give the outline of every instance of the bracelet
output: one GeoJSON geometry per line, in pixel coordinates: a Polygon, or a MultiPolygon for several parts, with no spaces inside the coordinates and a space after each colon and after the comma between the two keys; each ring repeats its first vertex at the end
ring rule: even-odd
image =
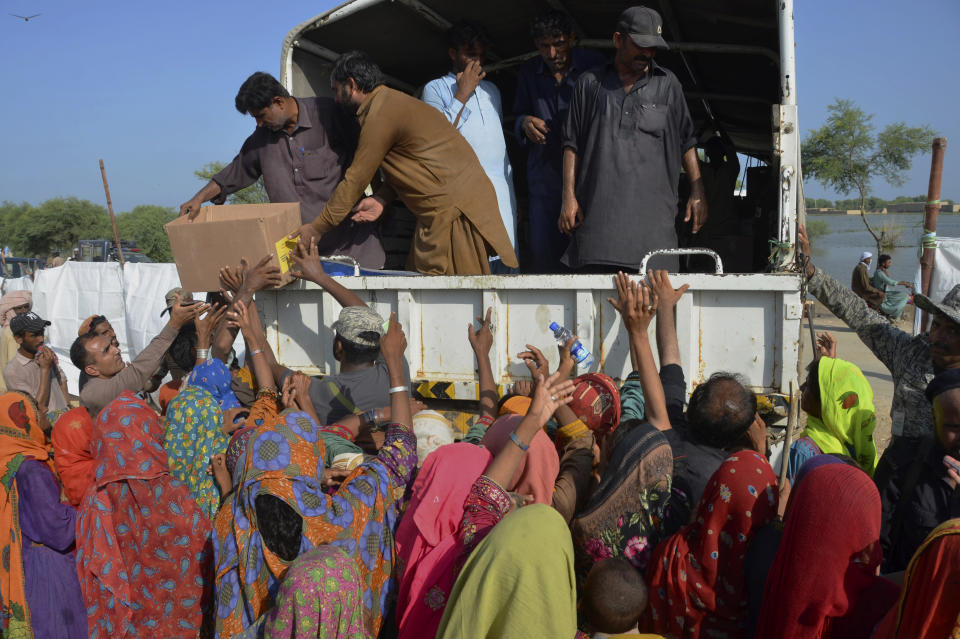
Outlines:
{"type": "Polygon", "coordinates": [[[196,349],[196,355],[197,359],[201,359],[205,361],[209,359],[210,352],[210,348],[204,348],[202,349],[196,349]]]}
{"type": "Polygon", "coordinates": [[[249,353],[249,357],[251,358],[259,354],[263,354],[261,349],[255,349],[249,353]]]}
{"type": "Polygon", "coordinates": [[[406,386],[396,386],[398,387],[393,387],[389,389],[388,393],[391,394],[403,392],[409,392],[409,388],[406,386]]]}
{"type": "Polygon", "coordinates": [[[509,439],[523,451],[526,452],[530,446],[527,444],[523,444],[522,442],[516,434],[515,430],[514,432],[510,432],[509,439]]]}

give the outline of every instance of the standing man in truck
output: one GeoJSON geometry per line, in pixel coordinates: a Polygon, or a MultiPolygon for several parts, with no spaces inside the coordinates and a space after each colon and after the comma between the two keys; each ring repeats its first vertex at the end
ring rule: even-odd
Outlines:
{"type": "MultiPolygon", "coordinates": [[[[500,213],[512,247],[517,251],[517,210],[513,179],[513,172],[507,152],[502,125],[502,108],[500,92],[496,85],[485,79],[484,65],[488,37],[477,23],[462,21],[453,25],[448,31],[448,53],[452,69],[444,76],[428,82],[423,91],[423,101],[438,109],[464,137],[475,152],[485,172],[495,188],[500,213]]],[[[504,267],[499,257],[492,257],[489,262],[493,274],[510,274],[518,271],[504,267]]]]}
{"type": "Polygon", "coordinates": [[[531,36],[539,54],[519,67],[517,91],[513,111],[516,116],[515,134],[523,147],[528,147],[527,168],[529,227],[529,245],[531,256],[531,271],[538,273],[557,273],[566,270],[560,260],[570,240],[557,229],[557,220],[561,210],[562,170],[561,127],[566,118],[575,85],[585,71],[604,63],[605,57],[599,52],[576,47],[577,37],[570,17],[561,11],[551,10],[534,18],[530,25],[531,36]]]}
{"type": "MultiPolygon", "coordinates": [[[[331,97],[293,98],[275,78],[267,73],[256,72],[241,85],[235,100],[236,109],[242,114],[248,114],[256,120],[256,129],[246,140],[237,156],[191,199],[180,207],[180,216],[187,215],[192,221],[198,214],[203,202],[224,203],[228,195],[251,185],[261,176],[271,202],[300,202],[302,224],[308,224],[318,217],[352,159],[357,140],[357,129],[354,121],[344,115],[331,97]]],[[[375,225],[345,219],[323,237],[318,246],[322,255],[351,255],[365,268],[382,268],[386,257],[375,225]]]]}
{"type": "MultiPolygon", "coordinates": [[[[646,6],[630,7],[620,15],[613,38],[616,52],[613,62],[584,73],[576,84],[562,133],[563,155],[563,180],[562,207],[557,227],[572,239],[561,261],[572,269],[601,272],[638,268],[647,252],[678,247],[675,224],[681,163],[692,187],[684,221],[693,220],[693,232],[697,233],[707,218],[706,200],[695,146],[698,138],[677,76],[654,61],[657,51],[669,48],[662,36],[662,21],[659,14],[646,6]]],[[[675,256],[657,258],[656,266],[676,273],[680,264],[675,256]]]]}
{"type": "Polygon", "coordinates": [[[352,213],[355,221],[374,221],[382,215],[385,205],[398,197],[417,219],[409,265],[421,273],[441,275],[477,275],[490,273],[489,257],[498,254],[505,266],[516,268],[518,263],[499,212],[495,190],[470,145],[438,110],[408,95],[384,86],[382,72],[363,52],[351,51],[339,57],[330,76],[337,103],[357,117],[361,127],[357,151],[342,180],[316,220],[301,227],[299,234],[305,245],[328,233],[352,213]],[[375,194],[355,204],[379,168],[383,170],[385,181],[375,194]]]}

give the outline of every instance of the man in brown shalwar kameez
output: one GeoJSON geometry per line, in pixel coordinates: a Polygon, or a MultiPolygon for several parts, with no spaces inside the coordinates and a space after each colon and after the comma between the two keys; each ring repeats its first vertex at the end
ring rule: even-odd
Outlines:
{"type": "Polygon", "coordinates": [[[352,213],[354,221],[373,221],[380,217],[386,204],[398,197],[418,219],[408,265],[421,273],[441,275],[490,273],[488,258],[498,254],[506,266],[517,267],[518,263],[499,212],[495,190],[469,144],[438,110],[412,97],[384,86],[380,69],[362,52],[349,52],[339,58],[330,77],[337,103],[357,116],[361,128],[358,146],[352,163],[317,219],[301,227],[300,234],[305,244],[333,228],[352,213]],[[380,167],[386,180],[373,197],[359,199],[380,167]]]}

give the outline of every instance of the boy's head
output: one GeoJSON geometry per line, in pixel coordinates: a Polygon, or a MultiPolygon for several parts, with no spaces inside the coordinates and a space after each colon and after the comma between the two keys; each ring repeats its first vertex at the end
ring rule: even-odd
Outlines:
{"type": "Polygon", "coordinates": [[[626,560],[618,558],[603,559],[594,565],[588,574],[584,586],[580,604],[580,610],[584,622],[592,632],[601,632],[609,634],[623,633],[635,628],[648,603],[648,590],[641,573],[626,560]]]}

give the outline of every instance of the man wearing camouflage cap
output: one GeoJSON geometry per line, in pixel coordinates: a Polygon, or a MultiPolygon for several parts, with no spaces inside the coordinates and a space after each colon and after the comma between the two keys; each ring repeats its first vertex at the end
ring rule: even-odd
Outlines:
{"type": "MultiPolygon", "coordinates": [[[[294,258],[301,270],[297,277],[316,283],[328,293],[343,307],[337,321],[331,326],[335,332],[332,346],[333,354],[341,366],[338,374],[322,378],[316,377],[311,379],[309,395],[321,425],[333,424],[346,415],[364,412],[368,421],[375,421],[374,410],[390,405],[389,376],[386,364],[380,356],[380,339],[385,333],[385,320],[352,291],[344,287],[323,271],[314,245],[309,251],[304,250],[294,258]]],[[[274,370],[274,375],[280,378],[281,385],[292,372],[278,365],[274,370]]]]}
{"type": "MultiPolygon", "coordinates": [[[[806,265],[807,290],[858,334],[861,340],[890,371],[894,384],[891,414],[894,443],[890,448],[905,446],[898,440],[916,441],[932,434],[934,430],[930,404],[925,395],[925,389],[936,373],[953,368],[960,368],[960,285],[947,294],[942,302],[935,303],[919,293],[914,296],[916,306],[931,313],[932,321],[928,333],[915,336],[898,328],[877,312],[870,309],[860,297],[808,261],[806,265]]],[[[810,257],[809,241],[804,228],[800,227],[797,237],[801,253],[810,257]]]]}

